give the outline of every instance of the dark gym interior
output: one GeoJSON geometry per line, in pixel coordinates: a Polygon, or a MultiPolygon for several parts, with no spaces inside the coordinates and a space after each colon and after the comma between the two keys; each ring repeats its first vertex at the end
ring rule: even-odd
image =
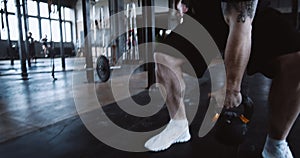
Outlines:
{"type": "MultiPolygon", "coordinates": [[[[153,64],[144,64],[153,62],[153,53],[156,45],[142,45],[149,42],[158,42],[166,34],[180,23],[174,5],[175,0],[6,0],[2,0],[0,14],[0,83],[0,158],[58,158],[62,157],[83,158],[161,158],[170,157],[181,158],[185,157],[192,158],[200,157],[209,158],[260,158],[268,130],[268,95],[271,84],[271,80],[262,74],[258,73],[247,77],[247,94],[253,101],[253,114],[248,125],[248,131],[245,139],[240,145],[226,145],[219,142],[215,139],[215,128],[211,129],[204,137],[199,137],[198,133],[208,109],[212,81],[209,71],[205,72],[202,78],[195,78],[188,75],[183,75],[186,82],[185,103],[189,114],[189,108],[196,110],[190,112],[196,115],[188,121],[192,139],[185,143],[178,143],[173,145],[167,150],[160,152],[142,151],[126,150],[121,149],[141,143],[121,132],[125,130],[139,134],[158,129],[167,124],[170,119],[166,106],[162,105],[155,115],[142,117],[129,113],[122,106],[133,102],[142,107],[152,101],[150,91],[158,91],[154,88],[155,78],[155,69],[153,64]],[[119,146],[114,146],[101,139],[98,133],[92,130],[106,131],[110,128],[110,124],[114,124],[121,130],[112,130],[105,140],[115,140],[119,146]],[[199,97],[193,98],[197,87],[201,92],[199,97]],[[144,27],[140,26],[155,26],[159,24],[164,28],[144,27]],[[154,9],[142,8],[146,6],[158,6],[154,9]]],[[[300,18],[299,13],[300,4],[299,0],[259,0],[261,4],[281,12],[286,21],[299,32],[300,28],[299,22],[300,18]]],[[[300,157],[300,122],[298,118],[292,128],[287,140],[295,158],[300,157]]],[[[219,60],[211,68],[218,67],[219,60]]]]}

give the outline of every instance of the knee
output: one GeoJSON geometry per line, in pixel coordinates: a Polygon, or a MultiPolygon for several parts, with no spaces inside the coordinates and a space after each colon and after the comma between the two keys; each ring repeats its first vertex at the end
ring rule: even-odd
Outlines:
{"type": "Polygon", "coordinates": [[[249,34],[252,30],[252,25],[253,17],[247,16],[243,17],[246,19],[242,20],[241,20],[239,16],[241,16],[240,13],[233,9],[228,9],[232,7],[227,8],[228,6],[222,9],[229,10],[231,11],[225,11],[223,12],[224,16],[224,19],[226,23],[229,27],[231,32],[234,31],[235,31],[242,34],[249,34]]]}
{"type": "Polygon", "coordinates": [[[163,75],[164,73],[163,70],[164,72],[162,65],[158,64],[156,64],[155,69],[156,75],[159,80],[163,79],[163,75]]]}
{"type": "Polygon", "coordinates": [[[166,68],[164,67],[168,67],[168,62],[166,62],[166,61],[163,54],[159,53],[154,53],[154,56],[155,66],[156,64],[155,68],[156,74],[159,79],[163,79],[163,74],[167,73],[166,72],[166,68]]]}
{"type": "Polygon", "coordinates": [[[154,62],[156,63],[156,67],[158,71],[164,71],[166,67],[167,68],[171,68],[172,66],[172,61],[167,55],[160,53],[155,52],[154,55],[154,62]]]}
{"type": "Polygon", "coordinates": [[[156,68],[159,68],[160,69],[162,65],[163,64],[167,64],[166,60],[163,54],[155,52],[153,56],[155,64],[156,64],[156,68]]]}
{"type": "Polygon", "coordinates": [[[279,60],[279,72],[280,74],[285,76],[285,77],[296,80],[299,84],[300,80],[300,74],[299,70],[300,64],[300,50],[299,52],[292,54],[280,57],[279,60]]]}
{"type": "Polygon", "coordinates": [[[168,65],[168,60],[166,58],[164,54],[155,52],[153,56],[154,57],[154,61],[157,65],[161,65],[164,64],[168,65]]]}
{"type": "Polygon", "coordinates": [[[233,24],[239,23],[242,24],[251,24],[253,20],[255,14],[258,1],[259,0],[250,0],[252,1],[242,2],[222,2],[221,5],[225,21],[229,26],[233,24]],[[245,7],[246,5],[247,7],[247,8],[245,7]]]}
{"type": "Polygon", "coordinates": [[[244,22],[238,22],[235,17],[230,17],[226,20],[228,25],[230,29],[231,34],[233,32],[234,32],[239,34],[244,37],[245,36],[251,35],[252,29],[252,24],[250,20],[250,19],[243,23],[244,22]]]}
{"type": "Polygon", "coordinates": [[[153,58],[155,62],[159,59],[160,53],[154,52],[153,54],[153,58]]]}

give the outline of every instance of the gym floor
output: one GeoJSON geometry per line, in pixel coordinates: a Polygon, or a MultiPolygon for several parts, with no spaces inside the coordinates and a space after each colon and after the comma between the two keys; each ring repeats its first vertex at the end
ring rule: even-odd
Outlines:
{"type": "MultiPolygon", "coordinates": [[[[254,114],[251,120],[250,127],[247,138],[244,143],[239,146],[228,146],[221,144],[214,139],[213,131],[203,138],[198,138],[198,133],[204,114],[207,109],[203,105],[199,108],[195,118],[190,126],[192,138],[188,143],[176,144],[166,151],[157,153],[151,152],[144,152],[138,153],[121,151],[108,146],[101,142],[89,132],[82,122],[76,110],[73,94],[74,86],[72,81],[75,73],[81,71],[72,66],[74,59],[67,58],[67,71],[61,71],[58,58],[56,61],[56,81],[52,80],[48,59],[40,59],[29,71],[29,80],[21,80],[19,73],[19,66],[17,62],[14,67],[8,66],[10,61],[0,61],[0,89],[1,93],[0,100],[0,158],[17,158],[22,157],[39,158],[54,157],[91,158],[95,157],[112,158],[120,157],[124,158],[135,157],[143,158],[188,157],[231,158],[237,157],[242,158],[259,158],[266,137],[268,108],[267,107],[267,97],[270,84],[270,80],[259,74],[249,77],[249,95],[253,100],[255,104],[254,114]]],[[[96,81],[94,85],[97,89],[98,98],[102,98],[103,108],[107,115],[111,116],[112,120],[121,126],[127,129],[138,130],[159,127],[168,121],[168,114],[165,106],[156,117],[151,119],[144,118],[137,121],[134,119],[125,119],[127,116],[113,101],[109,88],[109,82],[103,83],[96,81]]],[[[137,73],[133,80],[131,92],[133,95],[133,99],[140,103],[147,103],[147,94],[144,89],[146,85],[146,73],[137,73]]],[[[289,144],[296,158],[300,156],[300,135],[300,122],[298,118],[288,138],[289,144]]],[[[208,91],[208,81],[204,79],[200,81],[202,89],[208,91]]],[[[207,97],[200,97],[200,104],[207,105],[207,97]]],[[[120,71],[120,75],[112,76],[113,77],[122,79],[123,76],[120,71]]],[[[187,84],[187,95],[192,92],[187,84]]]]}

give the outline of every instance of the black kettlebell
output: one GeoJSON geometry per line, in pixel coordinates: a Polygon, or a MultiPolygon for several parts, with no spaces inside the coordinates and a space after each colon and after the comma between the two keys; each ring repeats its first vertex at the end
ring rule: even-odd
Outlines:
{"type": "Polygon", "coordinates": [[[238,145],[243,143],[246,137],[246,136],[248,129],[248,123],[249,123],[253,113],[253,107],[254,109],[253,101],[247,96],[242,96],[242,102],[240,106],[236,108],[230,109],[224,109],[221,113],[216,123],[216,126],[215,137],[218,141],[219,142],[226,145],[238,145]],[[240,110],[240,108],[243,108],[243,111],[240,110]]]}

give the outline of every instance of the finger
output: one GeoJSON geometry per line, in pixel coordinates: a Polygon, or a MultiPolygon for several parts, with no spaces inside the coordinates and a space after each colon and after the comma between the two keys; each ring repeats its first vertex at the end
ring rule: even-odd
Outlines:
{"type": "Polygon", "coordinates": [[[226,99],[224,103],[224,107],[227,109],[230,109],[234,107],[233,103],[229,101],[226,99]]]}
{"type": "Polygon", "coordinates": [[[219,108],[223,108],[225,104],[226,103],[219,98],[217,98],[216,100],[217,104],[218,109],[219,108]]]}
{"type": "Polygon", "coordinates": [[[216,94],[216,92],[210,92],[209,94],[208,92],[208,97],[214,97],[216,94]]]}
{"type": "Polygon", "coordinates": [[[232,106],[226,106],[226,109],[230,109],[234,107],[232,106]]]}
{"type": "Polygon", "coordinates": [[[208,93],[208,97],[211,97],[212,95],[212,93],[208,93]]]}
{"type": "Polygon", "coordinates": [[[230,109],[231,107],[230,103],[226,102],[224,104],[225,109],[230,109]]]}

